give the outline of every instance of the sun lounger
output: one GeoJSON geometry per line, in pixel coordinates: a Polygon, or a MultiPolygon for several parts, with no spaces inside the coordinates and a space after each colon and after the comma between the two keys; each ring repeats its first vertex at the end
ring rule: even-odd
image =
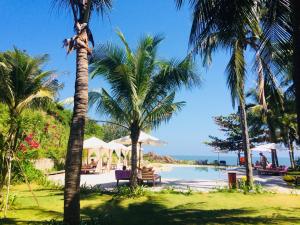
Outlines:
{"type": "Polygon", "coordinates": [[[96,172],[96,167],[95,166],[83,165],[81,169],[81,173],[85,174],[94,173],[96,172]]]}
{"type": "Polygon", "coordinates": [[[98,166],[99,168],[99,164],[98,162],[94,162],[90,164],[86,164],[82,165],[81,169],[81,173],[86,174],[99,172],[98,166]]]}
{"type": "Polygon", "coordinates": [[[226,166],[226,161],[225,160],[221,160],[219,164],[221,166],[226,166]]]}
{"type": "Polygon", "coordinates": [[[117,181],[117,187],[119,184],[119,180],[130,180],[131,172],[131,170],[115,170],[115,177],[117,181]]]}
{"type": "Polygon", "coordinates": [[[153,185],[154,187],[155,185],[156,180],[158,180],[160,184],[161,182],[161,176],[157,174],[154,174],[154,170],[148,170],[148,169],[146,170],[142,169],[141,172],[139,179],[139,181],[143,182],[144,181],[148,181],[146,182],[152,181],[153,185]]]}
{"type": "Polygon", "coordinates": [[[272,175],[277,176],[275,175],[280,176],[285,175],[287,173],[287,169],[289,168],[286,167],[280,167],[276,168],[269,168],[263,169],[259,168],[258,170],[258,174],[261,175],[272,175]]]}

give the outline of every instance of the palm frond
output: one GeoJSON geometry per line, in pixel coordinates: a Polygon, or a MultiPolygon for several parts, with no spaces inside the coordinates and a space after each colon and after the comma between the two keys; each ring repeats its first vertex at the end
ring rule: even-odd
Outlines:
{"type": "Polygon", "coordinates": [[[175,91],[160,101],[153,109],[145,109],[145,117],[141,122],[142,129],[152,128],[156,128],[162,124],[160,123],[167,122],[168,122],[175,112],[176,112],[180,111],[185,104],[185,102],[175,102],[174,104],[175,95],[175,91]]]}
{"type": "Polygon", "coordinates": [[[81,17],[85,8],[85,5],[89,3],[91,4],[90,9],[91,7],[91,11],[94,11],[102,15],[102,16],[107,13],[107,11],[112,9],[112,0],[52,0],[52,6],[53,8],[57,8],[59,10],[69,10],[73,13],[72,14],[75,19],[75,21],[78,21],[81,17]]]}
{"type": "Polygon", "coordinates": [[[51,81],[52,71],[42,71],[41,67],[47,60],[48,56],[31,57],[24,52],[16,48],[12,51],[8,51],[0,54],[0,60],[3,65],[4,63],[9,70],[0,70],[0,74],[2,81],[0,87],[2,93],[0,99],[12,110],[16,110],[20,112],[26,107],[32,105],[35,100],[37,99],[53,97],[56,93],[60,85],[58,81],[52,82],[54,81],[49,82],[49,78],[51,81]]]}
{"type": "Polygon", "coordinates": [[[96,111],[102,114],[109,115],[112,120],[120,122],[129,126],[130,120],[128,117],[128,114],[126,110],[111,96],[110,96],[106,90],[102,89],[102,91],[98,91],[94,90],[89,92],[89,105],[90,107],[94,105],[96,105],[96,111]]]}
{"type": "Polygon", "coordinates": [[[228,64],[226,69],[227,79],[227,84],[231,92],[232,101],[233,107],[235,107],[235,103],[238,99],[238,101],[243,98],[244,87],[246,72],[245,64],[244,51],[243,47],[240,45],[239,41],[236,41],[233,45],[233,47],[230,60],[228,64]]]}
{"type": "Polygon", "coordinates": [[[190,55],[181,61],[176,60],[164,61],[157,59],[157,48],[162,40],[162,36],[144,36],[138,43],[136,50],[132,51],[122,32],[117,32],[124,47],[122,49],[111,44],[101,46],[95,52],[92,59],[92,77],[98,76],[102,76],[109,82],[111,91],[110,94],[104,90],[101,92],[90,92],[89,105],[96,105],[96,109],[108,115],[110,119],[129,128],[138,126],[138,129],[156,127],[163,122],[169,120],[173,114],[182,108],[184,104],[183,102],[174,102],[175,93],[182,85],[189,88],[198,84],[199,79],[195,69],[195,65],[190,55]]]}

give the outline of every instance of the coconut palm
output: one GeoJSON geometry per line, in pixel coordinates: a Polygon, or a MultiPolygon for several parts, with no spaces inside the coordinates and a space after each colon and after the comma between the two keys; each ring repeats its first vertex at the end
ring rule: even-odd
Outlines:
{"type": "Polygon", "coordinates": [[[66,48],[68,53],[76,49],[76,75],[74,101],[73,115],[71,125],[66,161],[65,172],[64,207],[64,222],[67,224],[79,224],[80,218],[80,198],[79,194],[80,184],[80,171],[81,167],[84,132],[85,121],[88,103],[88,57],[91,53],[91,49],[89,46],[89,42],[94,43],[93,37],[89,25],[93,13],[98,13],[103,14],[106,10],[111,8],[112,0],[54,0],[54,3],[59,7],[65,7],[71,10],[74,22],[75,34],[72,38],[64,40],[64,45],[66,48]]]}
{"type": "Polygon", "coordinates": [[[256,117],[255,121],[257,125],[262,127],[265,126],[268,128],[268,140],[264,141],[269,141],[275,143],[279,142],[283,142],[289,149],[289,151],[291,166],[293,169],[295,167],[294,158],[294,144],[297,140],[298,136],[296,121],[295,96],[291,80],[285,80],[279,85],[279,87],[274,90],[272,84],[271,86],[267,80],[265,87],[264,85],[268,108],[265,110],[259,103],[257,93],[253,90],[249,92],[248,96],[252,99],[252,103],[248,107],[249,112],[252,116],[256,117]]]}
{"type": "Polygon", "coordinates": [[[264,1],[262,5],[267,9],[262,18],[262,24],[265,40],[261,47],[265,60],[272,59],[275,55],[275,66],[280,72],[284,71],[283,75],[291,76],[292,80],[295,93],[296,108],[298,129],[298,134],[300,130],[300,66],[299,68],[300,60],[300,14],[299,16],[300,4],[298,0],[273,0],[271,1],[264,1]],[[285,70],[290,70],[287,74],[285,70]]]}
{"type": "Polygon", "coordinates": [[[111,93],[103,89],[100,91],[91,91],[89,94],[89,105],[96,105],[97,112],[102,112],[109,116],[112,122],[129,130],[132,143],[132,154],[131,163],[132,167],[131,186],[134,187],[137,185],[137,144],[141,130],[146,130],[158,127],[161,123],[169,121],[174,114],[184,106],[184,102],[175,102],[175,91],[182,86],[190,87],[197,84],[199,80],[196,74],[194,65],[190,57],[188,57],[181,61],[175,60],[166,61],[157,59],[157,50],[158,46],[163,39],[159,36],[145,36],[139,42],[136,50],[134,51],[130,48],[122,33],[117,32],[124,46],[124,49],[111,44],[103,45],[98,48],[93,59],[92,70],[92,77],[99,76],[103,76],[111,86],[111,93]]]}
{"type": "Polygon", "coordinates": [[[7,178],[8,178],[7,184],[9,193],[11,161],[15,158],[15,155],[19,147],[20,139],[22,135],[20,127],[21,119],[21,115],[24,109],[34,106],[42,99],[46,99],[53,98],[57,88],[57,82],[52,75],[52,71],[42,71],[41,67],[47,59],[47,56],[37,57],[33,58],[21,50],[15,49],[12,51],[8,51],[0,54],[0,78],[1,76],[0,90],[1,94],[0,101],[7,106],[9,113],[8,127],[6,134],[1,134],[2,139],[1,158],[1,179],[0,188],[2,188],[7,178]]]}
{"type": "MultiPolygon", "coordinates": [[[[190,37],[190,44],[194,54],[200,54],[203,58],[203,63],[206,65],[211,63],[211,57],[212,53],[220,48],[229,49],[231,54],[229,62],[226,69],[227,79],[227,83],[231,92],[233,107],[237,101],[239,105],[239,109],[242,133],[243,144],[243,148],[246,158],[246,166],[247,184],[252,187],[253,181],[252,166],[251,159],[250,146],[245,105],[245,95],[244,90],[246,75],[246,71],[245,52],[247,47],[256,48],[259,44],[259,36],[261,32],[259,27],[258,18],[260,14],[256,3],[252,1],[246,0],[233,1],[225,0],[219,1],[213,0],[197,1],[190,1],[193,11],[193,19],[190,37]]],[[[260,57],[256,54],[257,67],[259,86],[262,86],[263,76],[263,65],[260,57]]],[[[178,8],[184,1],[177,0],[178,8]]],[[[263,103],[263,94],[261,93],[263,103]]],[[[261,87],[259,90],[263,90],[261,87]]]]}
{"type": "MultiPolygon", "coordinates": [[[[263,59],[267,62],[273,58],[273,56],[279,53],[282,59],[280,63],[275,63],[274,66],[284,68],[288,62],[285,52],[289,55],[292,51],[291,64],[292,62],[292,77],[295,88],[297,109],[298,133],[300,133],[300,62],[300,17],[299,13],[300,9],[300,2],[296,0],[247,0],[233,1],[223,0],[219,1],[213,0],[197,0],[193,1],[189,1],[194,11],[194,20],[192,29],[190,42],[196,43],[195,37],[200,34],[196,24],[202,23],[201,27],[205,26],[206,23],[212,23],[214,15],[211,14],[212,9],[217,8],[223,10],[224,14],[231,11],[233,7],[237,9],[237,11],[227,16],[223,16],[219,18],[232,24],[236,22],[234,19],[237,14],[244,14],[252,17],[251,12],[244,10],[250,5],[255,4],[262,12],[260,19],[263,32],[263,41],[260,47],[260,53],[263,59]],[[200,12],[204,12],[201,16],[200,12]]],[[[186,0],[176,0],[177,6],[180,7],[186,0]]]]}

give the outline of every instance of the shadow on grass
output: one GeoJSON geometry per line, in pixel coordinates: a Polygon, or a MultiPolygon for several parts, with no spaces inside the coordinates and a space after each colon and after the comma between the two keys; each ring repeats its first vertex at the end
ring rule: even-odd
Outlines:
{"type": "Polygon", "coordinates": [[[179,205],[174,208],[169,208],[159,203],[155,197],[148,196],[146,201],[138,203],[134,203],[130,204],[126,207],[122,206],[122,200],[118,199],[112,199],[105,204],[96,208],[85,207],[81,209],[82,215],[91,217],[100,215],[100,214],[104,216],[105,220],[103,221],[105,225],[120,225],[118,224],[127,225],[181,225],[204,224],[284,224],[286,223],[295,224],[299,222],[299,218],[293,217],[289,217],[278,215],[270,217],[264,216],[255,216],[256,211],[247,208],[227,209],[220,209],[206,210],[201,203],[191,203],[179,205]]]}
{"type": "MultiPolygon", "coordinates": [[[[163,200],[164,204],[162,204],[162,199],[158,196],[150,195],[134,201],[127,199],[112,199],[100,204],[81,208],[81,213],[83,217],[97,217],[101,216],[103,219],[101,225],[177,225],[212,224],[229,224],[233,225],[238,224],[299,224],[299,217],[280,215],[285,211],[278,208],[273,208],[274,214],[267,216],[265,216],[263,211],[259,212],[250,208],[243,207],[239,208],[231,208],[213,209],[205,209],[205,202],[201,202],[181,204],[171,208],[166,203],[165,199],[163,200]],[[257,213],[261,214],[257,217],[257,213]]],[[[5,220],[0,220],[0,224],[41,224],[41,222],[35,221],[23,221],[12,219],[5,220]]],[[[42,214],[51,216],[53,218],[62,219],[62,213],[50,210],[48,211],[36,208],[36,211],[42,214]]],[[[293,208],[296,216],[298,208],[293,208]]],[[[90,195],[85,197],[89,199],[94,195],[90,195]]],[[[173,199],[166,199],[171,203],[173,199]]]]}

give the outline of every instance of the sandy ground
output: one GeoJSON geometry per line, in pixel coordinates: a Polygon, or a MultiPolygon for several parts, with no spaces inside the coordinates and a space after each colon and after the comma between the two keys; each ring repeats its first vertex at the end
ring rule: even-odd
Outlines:
{"type": "MultiPolygon", "coordinates": [[[[162,177],[162,183],[155,187],[151,187],[152,190],[157,191],[166,188],[171,187],[177,190],[186,190],[190,188],[195,191],[207,192],[212,191],[217,188],[227,186],[227,180],[190,180],[166,179],[162,177]]],[[[281,193],[292,194],[300,194],[300,189],[297,190],[289,186],[284,182],[280,176],[260,176],[254,173],[254,177],[255,181],[259,183],[266,189],[270,191],[281,193]]],[[[98,185],[104,188],[110,189],[116,187],[116,182],[115,178],[114,171],[109,171],[111,172],[100,174],[93,174],[81,175],[81,185],[93,186],[98,185]]],[[[64,174],[57,174],[55,175],[50,175],[48,178],[58,184],[64,184],[64,174]]],[[[191,165],[179,165],[165,164],[162,166],[160,165],[159,167],[155,166],[157,172],[158,171],[167,170],[174,166],[193,166],[191,165]]],[[[245,175],[245,169],[233,167],[226,170],[236,172],[238,177],[241,177],[245,175]]],[[[128,183],[128,181],[120,181],[120,184],[124,183],[128,183]]]]}

